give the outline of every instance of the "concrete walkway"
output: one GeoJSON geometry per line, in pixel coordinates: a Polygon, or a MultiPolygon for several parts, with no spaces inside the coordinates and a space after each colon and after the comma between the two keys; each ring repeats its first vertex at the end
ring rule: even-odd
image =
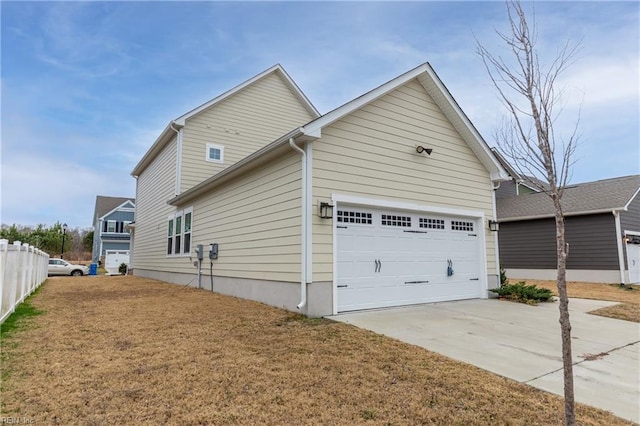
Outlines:
{"type": "MultiPolygon", "coordinates": [[[[410,343],[552,393],[563,395],[562,361],[558,303],[546,303],[534,306],[490,299],[449,302],[341,314],[328,318],[350,324],[410,343]]],[[[640,324],[586,314],[590,311],[616,303],[581,299],[570,299],[570,314],[572,326],[572,344],[574,363],[574,382],[576,401],[613,412],[617,416],[640,423],[640,324]]]]}

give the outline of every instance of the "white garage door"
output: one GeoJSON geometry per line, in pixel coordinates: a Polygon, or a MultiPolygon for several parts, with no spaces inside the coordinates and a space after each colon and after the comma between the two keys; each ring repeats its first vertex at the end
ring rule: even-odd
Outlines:
{"type": "Polygon", "coordinates": [[[481,297],[480,256],[479,230],[475,219],[449,217],[437,215],[358,208],[340,208],[336,210],[338,308],[338,312],[449,300],[457,300],[481,297]]]}

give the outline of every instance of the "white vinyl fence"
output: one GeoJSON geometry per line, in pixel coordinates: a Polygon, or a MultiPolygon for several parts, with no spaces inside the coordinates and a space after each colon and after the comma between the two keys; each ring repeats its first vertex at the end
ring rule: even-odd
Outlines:
{"type": "Polygon", "coordinates": [[[25,243],[23,245],[19,240],[10,245],[8,240],[0,239],[0,323],[4,322],[7,317],[13,313],[17,305],[22,302],[47,279],[49,254],[25,243]]]}

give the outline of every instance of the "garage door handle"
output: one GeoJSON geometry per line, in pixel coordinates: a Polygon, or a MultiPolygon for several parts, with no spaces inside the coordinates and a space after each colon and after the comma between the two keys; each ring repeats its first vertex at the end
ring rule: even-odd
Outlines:
{"type": "Polygon", "coordinates": [[[374,272],[375,273],[379,272],[381,268],[381,262],[377,259],[375,259],[374,262],[375,267],[374,272]]]}

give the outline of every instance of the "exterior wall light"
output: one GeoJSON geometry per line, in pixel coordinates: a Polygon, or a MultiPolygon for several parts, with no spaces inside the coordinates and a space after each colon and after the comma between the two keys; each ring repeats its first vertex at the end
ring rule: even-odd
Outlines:
{"type": "Polygon", "coordinates": [[[496,221],[489,219],[488,222],[488,226],[490,231],[495,232],[499,230],[499,223],[496,221]]]}
{"type": "Polygon", "coordinates": [[[431,155],[431,154],[433,150],[432,148],[425,148],[422,146],[417,146],[416,148],[416,152],[420,154],[424,152],[426,152],[427,155],[431,155]]]}
{"type": "Polygon", "coordinates": [[[326,202],[320,202],[319,207],[319,214],[320,218],[327,219],[331,219],[333,216],[333,208],[334,206],[326,202]]]}

